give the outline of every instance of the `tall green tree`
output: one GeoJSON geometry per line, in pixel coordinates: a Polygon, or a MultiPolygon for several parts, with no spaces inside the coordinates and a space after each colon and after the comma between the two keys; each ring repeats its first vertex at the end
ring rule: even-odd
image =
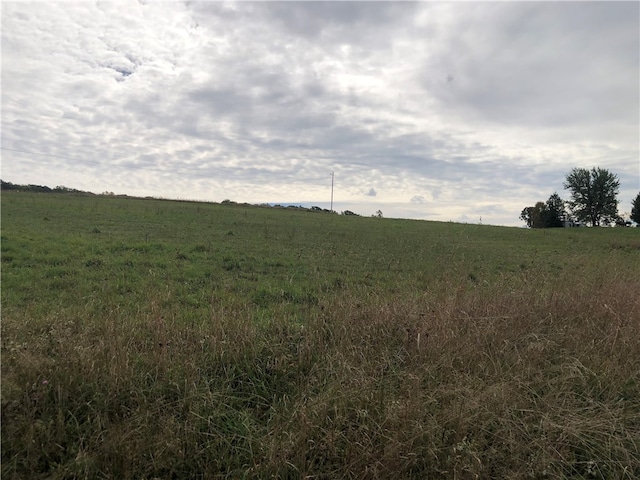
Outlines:
{"type": "Polygon", "coordinates": [[[640,225],[640,193],[638,193],[638,194],[632,203],[631,220],[640,225]]]}
{"type": "Polygon", "coordinates": [[[542,202],[538,202],[532,207],[525,207],[521,213],[520,218],[526,223],[529,228],[544,228],[543,212],[545,211],[545,204],[542,202]]]}
{"type": "Polygon", "coordinates": [[[547,201],[545,206],[544,219],[546,228],[563,227],[566,214],[565,209],[565,203],[555,191],[547,201]]]}
{"type": "Polygon", "coordinates": [[[617,196],[619,192],[620,183],[616,175],[605,169],[595,167],[590,170],[582,168],[574,168],[566,177],[563,187],[571,192],[571,199],[568,203],[573,215],[579,220],[589,223],[593,226],[599,226],[601,222],[613,222],[617,217],[617,209],[618,203],[617,196]]]}
{"type": "Polygon", "coordinates": [[[538,202],[532,207],[527,207],[522,210],[520,217],[527,225],[530,228],[547,228],[560,227],[564,226],[564,221],[566,214],[564,205],[565,203],[556,192],[549,197],[546,203],[542,202],[538,202]]]}

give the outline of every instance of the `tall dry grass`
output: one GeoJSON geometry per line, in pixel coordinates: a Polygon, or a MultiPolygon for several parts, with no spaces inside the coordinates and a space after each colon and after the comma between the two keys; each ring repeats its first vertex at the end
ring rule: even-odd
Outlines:
{"type": "Polygon", "coordinates": [[[526,275],[488,285],[462,279],[446,279],[421,293],[382,295],[364,287],[336,291],[302,317],[291,317],[286,308],[274,305],[271,321],[256,321],[256,310],[248,304],[222,308],[212,302],[210,317],[198,323],[175,308],[163,308],[159,292],[149,292],[148,302],[134,311],[107,310],[88,318],[83,311],[68,309],[34,321],[27,311],[2,320],[2,478],[150,478],[430,478],[481,479],[640,478],[640,280],[632,269],[593,268],[576,277],[569,272],[555,278],[526,275]]]}

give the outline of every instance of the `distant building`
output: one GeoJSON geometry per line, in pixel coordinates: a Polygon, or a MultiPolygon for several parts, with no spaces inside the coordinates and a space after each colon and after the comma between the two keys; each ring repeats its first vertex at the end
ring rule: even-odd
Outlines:
{"type": "Polygon", "coordinates": [[[584,227],[586,226],[584,222],[581,222],[576,220],[571,217],[568,213],[564,212],[561,216],[561,220],[563,225],[563,227],[567,228],[576,227],[584,227]]]}

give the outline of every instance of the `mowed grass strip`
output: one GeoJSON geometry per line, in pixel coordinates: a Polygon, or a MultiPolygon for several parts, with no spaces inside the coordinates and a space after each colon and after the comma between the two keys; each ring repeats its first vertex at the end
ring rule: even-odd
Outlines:
{"type": "Polygon", "coordinates": [[[565,229],[537,231],[486,226],[342,216],[288,209],[151,200],[7,192],[2,197],[2,478],[604,478],[640,478],[640,244],[637,229],[565,229]]]}

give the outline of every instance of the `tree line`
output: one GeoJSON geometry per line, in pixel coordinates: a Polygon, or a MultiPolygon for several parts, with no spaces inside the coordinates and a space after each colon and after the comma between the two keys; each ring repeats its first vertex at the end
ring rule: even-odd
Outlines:
{"type": "Polygon", "coordinates": [[[618,176],[606,169],[595,167],[591,169],[574,168],[567,174],[563,183],[563,188],[570,191],[570,198],[567,202],[554,192],[546,202],[539,201],[533,206],[525,207],[522,211],[519,218],[524,221],[529,228],[548,228],[586,225],[595,226],[615,224],[619,226],[630,226],[632,221],[640,226],[640,192],[633,201],[630,218],[626,219],[618,214],[619,201],[617,197],[619,193],[620,182],[618,176]]]}
{"type": "Polygon", "coordinates": [[[13,184],[13,183],[0,180],[0,190],[11,190],[42,193],[67,193],[87,195],[94,195],[93,193],[62,186],[58,186],[51,188],[47,186],[30,184],[26,185],[13,184]]]}

